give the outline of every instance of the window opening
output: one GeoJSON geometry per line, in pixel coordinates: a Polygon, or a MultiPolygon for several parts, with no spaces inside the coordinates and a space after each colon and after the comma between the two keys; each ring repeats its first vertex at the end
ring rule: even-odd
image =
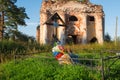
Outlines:
{"type": "Polygon", "coordinates": [[[88,19],[90,21],[95,21],[95,20],[94,16],[89,16],[88,19]]]}
{"type": "Polygon", "coordinates": [[[73,16],[71,16],[70,18],[69,16],[69,21],[78,21],[77,17],[73,16]]]}
{"type": "Polygon", "coordinates": [[[97,38],[95,37],[93,37],[90,41],[90,43],[94,43],[98,42],[97,38]]]}

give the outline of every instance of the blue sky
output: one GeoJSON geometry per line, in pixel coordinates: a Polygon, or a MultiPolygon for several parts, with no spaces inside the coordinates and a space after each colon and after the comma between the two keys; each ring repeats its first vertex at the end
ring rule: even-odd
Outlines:
{"type": "MultiPolygon", "coordinates": [[[[120,0],[113,0],[115,1],[111,0],[107,1],[109,0],[90,0],[91,2],[95,4],[99,4],[103,6],[104,14],[105,12],[105,33],[108,33],[112,38],[113,39],[114,39],[115,33],[116,20],[116,16],[118,16],[118,36],[120,36],[120,8],[119,10],[120,6],[120,0]]],[[[40,9],[42,1],[43,0],[17,0],[17,6],[21,7],[25,7],[26,8],[26,12],[28,15],[30,19],[26,20],[27,25],[26,27],[22,26],[19,26],[19,30],[24,33],[28,35],[33,36],[35,37],[36,35],[36,28],[38,24],[39,26],[40,19],[40,15],[39,17],[40,13],[40,9]]]]}

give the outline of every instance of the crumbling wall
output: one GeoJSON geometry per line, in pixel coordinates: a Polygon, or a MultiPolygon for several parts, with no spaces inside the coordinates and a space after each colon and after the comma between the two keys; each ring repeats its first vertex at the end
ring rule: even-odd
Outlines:
{"type": "MultiPolygon", "coordinates": [[[[96,38],[98,42],[99,43],[103,43],[104,29],[103,20],[104,14],[103,9],[101,5],[96,5],[89,2],[89,0],[85,2],[87,3],[83,3],[76,1],[62,1],[64,2],[58,1],[43,1],[41,8],[40,15],[40,38],[39,42],[42,44],[44,44],[52,42],[53,39],[54,29],[53,25],[48,25],[44,23],[53,15],[53,14],[57,12],[63,21],[65,22],[66,26],[62,27],[58,27],[56,30],[56,34],[58,39],[64,44],[68,37],[71,36],[75,43],[88,43],[94,38],[96,38]],[[93,19],[95,20],[92,20],[93,19]]],[[[60,23],[59,20],[58,23],[60,23]]]]}

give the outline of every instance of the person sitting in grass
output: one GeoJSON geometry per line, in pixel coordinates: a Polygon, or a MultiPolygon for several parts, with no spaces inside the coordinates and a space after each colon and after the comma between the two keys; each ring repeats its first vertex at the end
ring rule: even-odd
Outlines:
{"type": "Polygon", "coordinates": [[[79,62],[79,56],[77,54],[73,53],[74,52],[70,49],[68,49],[66,50],[69,55],[71,58],[74,64],[80,63],[79,62]]]}
{"type": "Polygon", "coordinates": [[[69,55],[65,53],[65,50],[63,45],[61,45],[60,41],[56,41],[58,42],[55,42],[53,48],[52,47],[52,52],[55,58],[58,60],[59,64],[73,64],[73,61],[72,61],[70,56],[69,55]]]}

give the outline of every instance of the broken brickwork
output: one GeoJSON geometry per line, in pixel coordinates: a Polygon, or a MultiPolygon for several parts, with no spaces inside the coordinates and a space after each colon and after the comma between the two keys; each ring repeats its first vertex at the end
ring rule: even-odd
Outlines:
{"type": "Polygon", "coordinates": [[[72,42],[76,44],[84,44],[88,43],[93,42],[103,43],[104,29],[104,12],[102,6],[100,5],[93,4],[88,1],[90,0],[86,0],[86,2],[70,1],[59,1],[52,0],[54,1],[49,0],[47,1],[43,1],[41,6],[40,15],[40,26],[41,27],[37,28],[37,41],[41,44],[48,44],[52,42],[53,40],[53,34],[55,34],[60,41],[64,44],[67,43],[72,42]],[[58,25],[58,27],[56,28],[54,28],[54,18],[57,18],[52,16],[57,13],[59,15],[62,21],[61,22],[58,18],[57,23],[59,24],[63,24],[63,26],[58,25]],[[47,20],[49,23],[50,24],[46,24],[47,20]]]}

